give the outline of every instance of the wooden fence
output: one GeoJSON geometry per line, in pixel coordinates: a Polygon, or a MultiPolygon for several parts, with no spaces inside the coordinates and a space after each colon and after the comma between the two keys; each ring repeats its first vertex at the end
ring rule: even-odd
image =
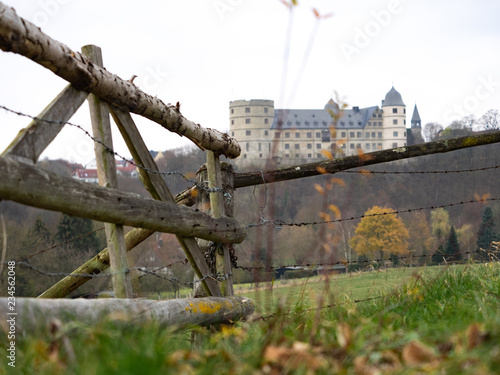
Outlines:
{"type": "MultiPolygon", "coordinates": [[[[63,311],[70,310],[76,313],[87,308],[88,302],[53,302],[49,305],[41,298],[62,298],[75,290],[95,275],[111,267],[115,297],[132,298],[126,253],[157,231],[175,234],[191,265],[202,289],[195,294],[208,296],[195,302],[189,300],[173,303],[147,301],[125,302],[99,302],[99,311],[114,309],[131,313],[148,310],[149,314],[170,325],[222,323],[246,317],[254,311],[253,302],[245,298],[233,298],[231,247],[245,239],[246,228],[232,217],[232,200],[224,199],[224,195],[234,197],[233,190],[244,187],[337,172],[357,167],[500,142],[500,132],[496,132],[382,151],[261,172],[235,173],[229,165],[220,166],[220,155],[235,159],[241,153],[238,142],[226,134],[203,127],[182,117],[178,105],[168,105],[104,69],[101,52],[97,46],[85,46],[80,53],[49,37],[33,24],[20,18],[13,9],[0,3],[0,49],[22,55],[45,67],[69,82],[68,86],[24,129],[0,156],[0,198],[36,207],[105,222],[107,248],[40,295],[37,300],[22,301],[19,305],[29,316],[48,308],[63,311]],[[174,197],[168,187],[134,123],[130,113],[139,114],[180,135],[187,137],[207,153],[207,166],[200,183],[174,197]],[[45,171],[36,166],[37,159],[86,99],[89,103],[100,187],[45,171]],[[153,199],[117,190],[116,174],[109,113],[116,124],[138,168],[141,179],[153,199]],[[214,270],[207,264],[202,251],[208,240],[222,244],[223,253],[217,256],[214,270]],[[210,213],[187,207],[194,204],[194,198],[209,200],[210,213]],[[200,318],[189,306],[212,306],[198,311],[208,314],[200,318]],[[124,235],[123,225],[135,227],[124,235]],[[171,316],[166,313],[173,306],[178,310],[171,316]]],[[[0,299],[0,311],[7,309],[6,299],[0,299]]]]}

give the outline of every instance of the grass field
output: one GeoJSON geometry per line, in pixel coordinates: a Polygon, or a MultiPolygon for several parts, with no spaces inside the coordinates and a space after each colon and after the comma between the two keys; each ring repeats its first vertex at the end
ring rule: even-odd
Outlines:
{"type": "MultiPolygon", "coordinates": [[[[497,262],[490,264],[419,268],[402,268],[359,274],[334,276],[328,282],[318,277],[288,283],[274,282],[272,290],[243,290],[242,294],[254,299],[265,319],[241,323],[209,333],[203,329],[201,347],[191,351],[190,332],[172,333],[153,324],[129,326],[110,321],[92,327],[80,322],[69,322],[54,338],[44,332],[31,332],[18,340],[16,369],[7,368],[6,361],[0,361],[0,373],[53,374],[188,374],[192,373],[207,374],[333,374],[496,374],[500,373],[500,266],[497,262]],[[71,359],[71,350],[75,353],[75,359],[71,359]]],[[[3,354],[7,338],[0,341],[3,354]]]]}

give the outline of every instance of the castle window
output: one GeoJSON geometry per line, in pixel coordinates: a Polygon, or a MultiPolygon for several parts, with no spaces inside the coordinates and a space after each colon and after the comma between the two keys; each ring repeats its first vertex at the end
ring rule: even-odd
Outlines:
{"type": "Polygon", "coordinates": [[[307,132],[306,135],[307,138],[312,138],[312,132],[307,132]]]}
{"type": "Polygon", "coordinates": [[[275,132],[275,138],[280,138],[280,132],[275,132]]]}
{"type": "Polygon", "coordinates": [[[250,124],[250,120],[252,120],[250,118],[246,118],[245,121],[246,124],[250,124]]]}
{"type": "Polygon", "coordinates": [[[261,143],[259,143],[258,146],[258,151],[261,151],[261,143]]]}
{"type": "Polygon", "coordinates": [[[316,149],[321,149],[321,144],[317,143],[319,144],[316,144],[316,149]]]}
{"type": "Polygon", "coordinates": [[[356,146],[357,149],[361,149],[361,145],[359,142],[356,146]]]}
{"type": "Polygon", "coordinates": [[[295,154],[295,157],[298,158],[299,158],[299,154],[295,154]]]}
{"type": "Polygon", "coordinates": [[[362,124],[362,122],[357,122],[359,123],[357,124],[361,126],[362,124]]]}
{"type": "Polygon", "coordinates": [[[312,144],[307,144],[307,149],[312,149],[312,144]]]}
{"type": "Polygon", "coordinates": [[[290,149],[290,145],[289,144],[285,144],[285,148],[286,150],[290,149]]]}
{"type": "Polygon", "coordinates": [[[377,132],[377,136],[378,138],[382,138],[382,132],[377,132]]]}
{"type": "Polygon", "coordinates": [[[318,121],[314,121],[313,125],[314,124],[316,126],[319,124],[318,121]]]}
{"type": "Polygon", "coordinates": [[[392,145],[393,148],[396,148],[397,146],[397,142],[394,142],[392,145]]]}
{"type": "Polygon", "coordinates": [[[231,125],[234,125],[234,120],[231,120],[231,125]]]}
{"type": "Polygon", "coordinates": [[[268,113],[268,107],[264,107],[264,113],[268,113]]]}
{"type": "Polygon", "coordinates": [[[322,133],[322,142],[330,142],[331,138],[330,138],[331,136],[329,131],[327,130],[323,130],[322,133]]]}
{"type": "Polygon", "coordinates": [[[345,126],[345,122],[343,121],[341,121],[340,124],[341,126],[345,126]]]}
{"type": "Polygon", "coordinates": [[[396,131],[394,131],[393,134],[394,137],[398,137],[398,132],[396,131]]]}
{"type": "Polygon", "coordinates": [[[375,138],[376,136],[376,132],[372,132],[371,135],[372,138],[375,138]]]}
{"type": "Polygon", "coordinates": [[[243,158],[245,158],[246,160],[247,156],[246,153],[245,155],[244,153],[243,158]]]}
{"type": "Polygon", "coordinates": [[[341,137],[344,138],[346,137],[346,132],[341,132],[341,137]]]}
{"type": "Polygon", "coordinates": [[[249,151],[250,147],[250,144],[248,143],[246,143],[246,151],[249,151]]]}
{"type": "Polygon", "coordinates": [[[266,118],[264,120],[265,125],[266,123],[267,125],[269,121],[268,120],[270,119],[266,118]]]}
{"type": "Polygon", "coordinates": [[[302,124],[298,121],[296,121],[296,125],[299,126],[302,124]]]}
{"type": "Polygon", "coordinates": [[[317,158],[320,158],[321,156],[321,154],[317,153],[317,158]]]}
{"type": "Polygon", "coordinates": [[[264,133],[265,136],[268,136],[269,134],[270,133],[266,130],[264,133]]]}
{"type": "Polygon", "coordinates": [[[362,132],[357,132],[357,138],[362,138],[362,132]]]}
{"type": "Polygon", "coordinates": [[[365,134],[365,138],[370,138],[370,132],[366,132],[365,134]]]}
{"type": "Polygon", "coordinates": [[[404,120],[404,125],[406,125],[406,120],[404,120]]]}
{"type": "Polygon", "coordinates": [[[296,138],[300,138],[300,133],[298,132],[296,132],[295,135],[296,138]]]}
{"type": "Polygon", "coordinates": [[[288,132],[285,133],[285,138],[290,138],[290,133],[288,132]]]}
{"type": "Polygon", "coordinates": [[[370,144],[368,143],[365,145],[366,149],[370,149],[370,144]]]}
{"type": "Polygon", "coordinates": [[[315,134],[316,138],[320,138],[321,137],[321,133],[320,132],[316,132],[315,134]]]}
{"type": "Polygon", "coordinates": [[[395,113],[397,113],[397,108],[393,108],[392,112],[395,113]]]}
{"type": "Polygon", "coordinates": [[[397,119],[393,119],[393,124],[396,125],[398,124],[398,120],[397,119]]]}
{"type": "Polygon", "coordinates": [[[305,120],[305,125],[308,126],[310,125],[310,122],[306,121],[305,120]]]}
{"type": "Polygon", "coordinates": [[[354,124],[351,120],[349,123],[350,126],[353,126],[354,124]]]}
{"type": "Polygon", "coordinates": [[[287,126],[291,126],[292,122],[291,124],[291,121],[287,121],[287,126]]]}
{"type": "Polygon", "coordinates": [[[310,152],[308,155],[308,158],[311,158],[312,156],[312,154],[310,152]]]}
{"type": "Polygon", "coordinates": [[[350,145],[350,149],[354,149],[354,145],[352,142],[350,145]]]}
{"type": "Polygon", "coordinates": [[[405,138],[407,136],[407,132],[405,130],[404,135],[405,138]]]}
{"type": "Polygon", "coordinates": [[[327,122],[325,121],[323,121],[322,124],[323,126],[327,126],[327,122]]]}
{"type": "Polygon", "coordinates": [[[234,109],[231,109],[231,114],[234,114],[234,109]]]}
{"type": "Polygon", "coordinates": [[[382,126],[382,122],[378,122],[378,126],[382,126]]]}
{"type": "Polygon", "coordinates": [[[295,144],[294,146],[296,150],[300,149],[300,144],[295,144]]]}
{"type": "Polygon", "coordinates": [[[259,154],[259,157],[262,158],[262,154],[259,154]]]}
{"type": "Polygon", "coordinates": [[[406,114],[406,108],[404,108],[404,114],[406,114]]]}
{"type": "Polygon", "coordinates": [[[246,131],[246,136],[250,136],[251,135],[251,131],[249,130],[246,131]]]}
{"type": "Polygon", "coordinates": [[[376,147],[376,143],[372,143],[372,149],[374,149],[375,151],[376,147]]]}
{"type": "Polygon", "coordinates": [[[245,109],[245,113],[250,113],[250,107],[246,107],[245,109]]]}
{"type": "Polygon", "coordinates": [[[350,138],[355,138],[355,132],[350,132],[350,138]]]}
{"type": "Polygon", "coordinates": [[[234,137],[234,131],[231,133],[232,137],[234,137]]]}
{"type": "Polygon", "coordinates": [[[382,114],[380,112],[378,115],[378,118],[381,118],[382,116],[382,114]]]}
{"type": "Polygon", "coordinates": [[[378,149],[382,149],[382,143],[378,143],[377,146],[378,149]]]}

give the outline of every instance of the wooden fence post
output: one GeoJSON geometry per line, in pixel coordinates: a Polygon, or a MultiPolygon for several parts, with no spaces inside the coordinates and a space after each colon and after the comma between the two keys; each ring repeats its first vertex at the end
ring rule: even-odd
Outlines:
{"type": "MultiPolygon", "coordinates": [[[[100,185],[115,189],[118,188],[115,157],[105,146],[112,148],[112,138],[109,111],[106,103],[102,102],[97,96],[91,94],[88,98],[90,110],[93,133],[94,137],[105,144],[96,143],[94,144],[99,182],[100,185]]],[[[106,236],[109,250],[112,276],[114,293],[116,298],[132,298],[133,296],[130,278],[126,247],[125,242],[123,225],[119,225],[110,223],[105,223],[106,236]]],[[[82,53],[92,61],[96,65],[102,67],[103,63],[101,49],[93,45],[87,45],[82,48],[82,53]]]]}
{"type": "MultiPolygon", "coordinates": [[[[211,216],[215,218],[220,218],[226,216],[232,216],[232,196],[234,191],[233,174],[232,168],[228,163],[224,169],[226,173],[222,174],[219,156],[208,150],[207,153],[207,180],[210,189],[223,189],[216,191],[209,192],[210,200],[211,216]],[[225,196],[230,204],[225,206],[224,200],[225,196]]],[[[230,253],[230,245],[222,245],[222,253],[216,252],[216,271],[223,274],[225,279],[221,283],[221,291],[223,296],[230,296],[234,295],[232,269],[230,253]]]]}

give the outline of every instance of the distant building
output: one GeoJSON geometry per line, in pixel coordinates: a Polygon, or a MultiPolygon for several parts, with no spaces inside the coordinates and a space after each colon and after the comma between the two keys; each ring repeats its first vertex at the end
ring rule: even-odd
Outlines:
{"type": "Polygon", "coordinates": [[[326,157],[320,150],[327,150],[337,156],[357,154],[361,151],[365,153],[383,149],[407,146],[406,107],[399,92],[393,87],[386,95],[381,107],[375,106],[364,108],[355,106],[350,109],[341,109],[331,98],[322,109],[274,109],[274,100],[238,100],[230,102],[230,132],[239,142],[242,148],[241,156],[235,161],[238,166],[259,165],[273,154],[281,164],[295,164],[320,160],[326,157]]]}

